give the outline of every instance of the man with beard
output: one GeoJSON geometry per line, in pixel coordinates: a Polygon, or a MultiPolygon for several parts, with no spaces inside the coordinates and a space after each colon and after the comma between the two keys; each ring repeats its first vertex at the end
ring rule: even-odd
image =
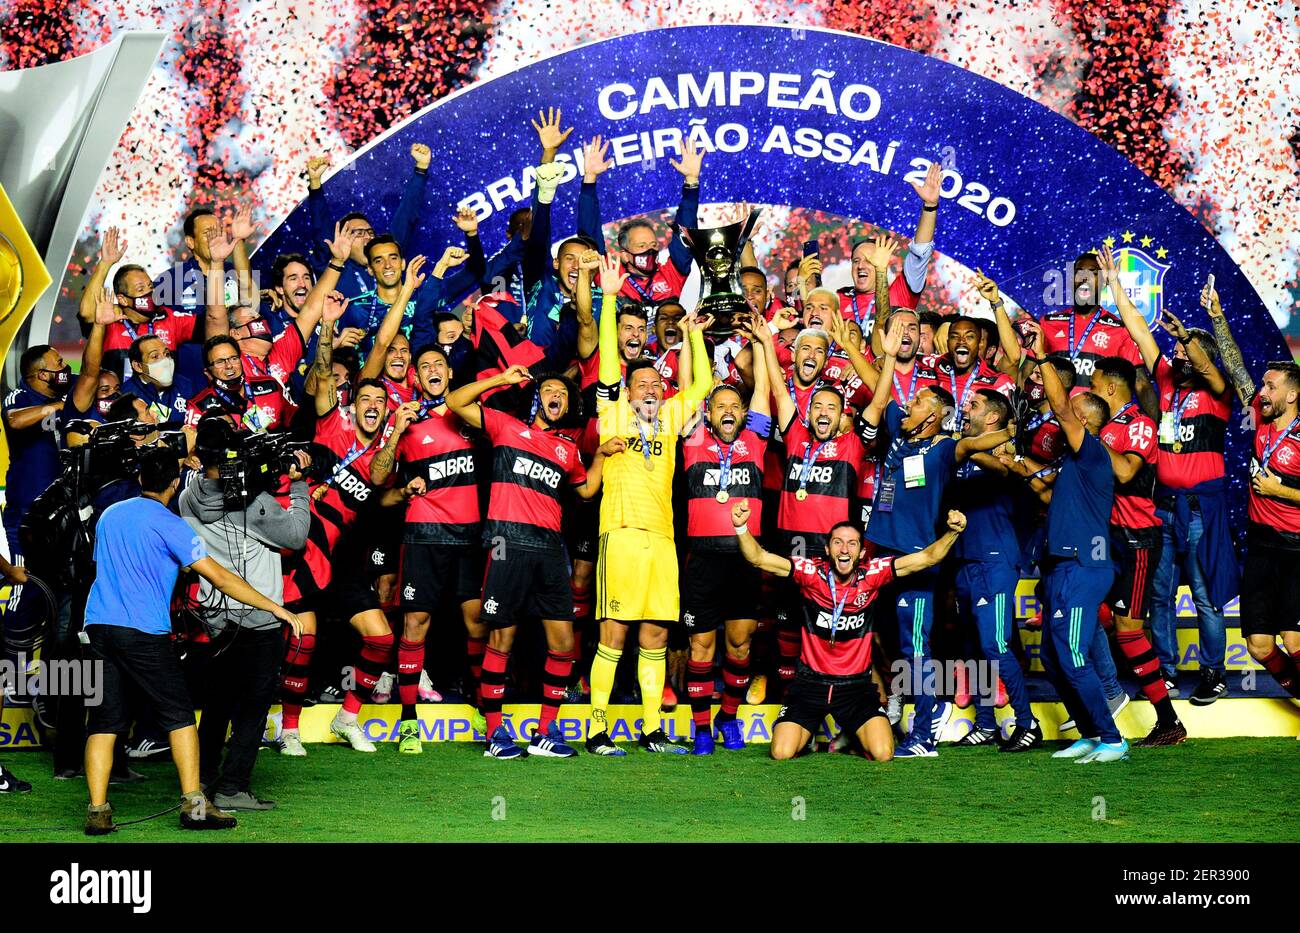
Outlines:
{"type": "Polygon", "coordinates": [[[870,759],[883,762],[893,758],[893,737],[876,688],[870,677],[874,613],[870,607],[884,587],[896,578],[927,570],[943,561],[967,524],[961,512],[948,511],[946,533],[927,547],[913,554],[872,558],[863,564],[866,547],[860,528],[848,521],[837,522],[826,535],[825,557],[812,558],[801,554],[781,558],[762,549],[748,528],[749,506],[744,500],[733,507],[732,519],[742,556],[753,566],[779,577],[791,577],[802,600],[800,670],[778,715],[769,752],[774,760],[788,760],[800,754],[830,714],[846,734],[855,735],[870,759]]]}
{"type": "MultiPolygon", "coordinates": [[[[1189,699],[1195,705],[1209,705],[1229,692],[1225,675],[1226,637],[1223,606],[1239,589],[1228,510],[1224,452],[1232,395],[1230,386],[1214,362],[1219,350],[1210,332],[1186,328],[1176,316],[1166,311],[1160,325],[1176,340],[1172,359],[1161,354],[1148,326],[1118,282],[1111,250],[1104,248],[1100,257],[1103,274],[1124,322],[1139,349],[1160,397],[1155,501],[1162,532],[1161,554],[1154,568],[1151,613],[1152,636],[1166,683],[1173,683],[1178,656],[1176,605],[1179,570],[1187,579],[1198,618],[1200,682],[1189,699]]],[[[1207,307],[1217,304],[1218,297],[1211,288],[1202,298],[1207,307]]]]}
{"type": "MultiPolygon", "coordinates": [[[[923,549],[931,541],[941,515],[941,502],[958,466],[973,454],[992,450],[1012,437],[1008,428],[954,441],[942,428],[956,402],[940,384],[929,384],[919,390],[906,410],[884,394],[890,380],[884,380],[864,417],[867,425],[862,438],[870,445],[876,441],[882,411],[889,444],[877,477],[867,540],[875,544],[881,553],[909,554],[923,549]]],[[[910,666],[908,679],[916,704],[912,730],[895,755],[901,758],[936,756],[934,732],[946,722],[947,704],[936,709],[934,696],[925,688],[934,682],[926,673],[933,662],[929,643],[934,616],[934,589],[938,579],[937,571],[920,574],[905,587],[893,592],[902,654],[910,666]]],[[[895,321],[890,334],[901,343],[906,324],[895,321]]],[[[892,366],[882,366],[882,378],[892,366]]]]}
{"type": "MultiPolygon", "coordinates": [[[[374,282],[374,289],[364,293],[352,301],[344,320],[348,327],[361,327],[367,334],[358,347],[363,356],[367,356],[373,348],[373,338],[388,310],[399,294],[406,263],[400,246],[390,235],[373,237],[366,245],[365,253],[374,282]]],[[[413,346],[436,343],[436,335],[433,325],[433,317],[452,303],[452,285],[444,280],[450,270],[465,264],[475,276],[481,273],[482,261],[481,249],[477,255],[459,247],[447,247],[422,286],[408,303],[399,329],[413,346]]],[[[462,209],[456,217],[457,226],[464,231],[477,223],[470,209],[462,209]]]]}
{"type": "Polygon", "coordinates": [[[361,378],[376,378],[387,388],[389,412],[393,412],[403,404],[416,400],[419,390],[411,358],[411,342],[400,329],[408,307],[425,280],[424,268],[426,263],[425,256],[416,256],[406,266],[401,285],[375,332],[373,346],[360,372],[361,378]]]}
{"type": "Polygon", "coordinates": [[[519,621],[532,615],[541,618],[548,649],[543,678],[543,699],[538,726],[527,748],[529,757],[569,758],[577,753],[563,741],[556,719],[576,660],[573,598],[569,563],[560,530],[566,486],[581,499],[591,499],[600,488],[604,459],[626,448],[625,437],[612,437],[598,448],[589,468],[584,468],[576,443],[558,430],[579,398],[569,379],[552,375],[539,378],[536,391],[536,410],[530,424],[479,403],[480,396],[492,390],[521,385],[531,378],[523,366],[513,366],[502,373],[455,390],[447,398],[447,408],[471,428],[483,430],[493,445],[491,481],[483,541],[490,555],[482,593],[482,619],[492,629],[482,669],[482,704],[488,738],[484,756],[504,759],[517,758],[523,753],[502,724],[502,707],[508,662],[519,621]]]}
{"type": "Polygon", "coordinates": [[[1292,360],[1270,363],[1251,407],[1257,426],[1252,450],[1246,550],[1240,600],[1241,631],[1251,655],[1294,699],[1300,699],[1300,630],[1296,607],[1300,605],[1300,386],[1300,368],[1292,360]]]}
{"type": "MultiPolygon", "coordinates": [[[[691,642],[686,684],[695,728],[694,755],[713,754],[715,729],[720,732],[726,749],[737,750],[745,746],[736,714],[749,686],[750,642],[756,628],[761,579],[752,566],[742,559],[732,530],[729,500],[736,497],[756,504],[748,519],[752,533],[761,533],[762,466],[771,429],[769,382],[764,343],[754,339],[754,386],[749,408],[737,387],[721,383],[709,394],[705,415],[683,444],[683,458],[686,483],[688,551],[682,617],[691,642]],[[726,639],[723,667],[724,689],[720,713],[711,723],[716,633],[721,625],[726,639]]],[[[754,325],[766,332],[766,323],[759,317],[754,325]]]]}
{"type": "MultiPolygon", "coordinates": [[[[260,295],[267,303],[263,315],[276,338],[304,314],[315,279],[308,257],[299,253],[278,254],[271,268],[271,287],[260,295]]],[[[314,359],[318,339],[315,325],[310,328],[298,326],[306,341],[306,348],[296,368],[288,374],[291,391],[295,398],[313,394],[312,387],[304,385],[309,369],[304,360],[314,359]]],[[[337,264],[347,258],[353,248],[360,249],[351,238],[352,227],[341,225],[333,243],[341,247],[336,255],[331,249],[332,260],[337,264]],[[350,239],[340,241],[344,235],[350,239]]],[[[356,346],[365,335],[359,327],[345,328],[334,338],[335,354],[342,348],[356,346]]],[[[232,322],[235,327],[245,322],[240,320],[232,322]]],[[[242,340],[240,345],[249,345],[242,340]]]]}
{"type": "Polygon", "coordinates": [[[621,377],[618,364],[615,305],[626,276],[617,257],[606,257],[601,263],[602,312],[600,322],[600,360],[597,406],[601,443],[620,436],[627,440],[626,449],[606,463],[600,521],[601,536],[597,570],[597,615],[600,620],[600,642],[591,669],[592,726],[585,748],[592,754],[623,755],[608,734],[606,710],[629,624],[639,623],[638,675],[643,709],[641,747],[649,752],[686,753],[685,749],[670,742],[663,732],[661,710],[665,682],[667,627],[680,619],[677,563],[672,512],[672,491],[677,445],[684,423],[710,390],[713,378],[702,334],[711,320],[688,319],[688,342],[683,349],[681,392],[664,402],[662,380],[650,361],[635,361],[621,377]]]}
{"type": "MultiPolygon", "coordinates": [[[[975,727],[957,744],[968,747],[998,741],[1003,751],[1022,752],[1041,744],[1042,734],[1031,709],[1023,673],[1010,646],[1015,624],[1014,607],[1015,592],[1020,578],[1021,550],[1016,511],[1018,503],[1005,466],[989,452],[972,456],[958,468],[954,495],[968,521],[968,533],[961,538],[954,553],[958,563],[955,589],[962,620],[973,624],[984,660],[995,666],[990,679],[1002,679],[1015,716],[1015,729],[1004,744],[1000,739],[992,703],[977,702],[975,727]]],[[[970,398],[962,429],[962,437],[975,437],[1002,430],[1011,418],[1011,405],[1001,393],[982,387],[970,398]]]]}
{"type": "MultiPolygon", "coordinates": [[[[649,307],[666,300],[679,298],[693,264],[692,252],[676,233],[677,229],[698,227],[699,179],[704,152],[695,148],[691,141],[683,140],[681,159],[670,159],[670,163],[683,177],[681,198],[674,217],[673,233],[668,242],[669,263],[660,262],[661,242],[649,221],[635,219],[624,222],[617,233],[617,255],[627,276],[619,296],[649,307]]],[[[591,239],[603,255],[605,251],[598,206],[585,219],[578,232],[591,239]]],[[[594,163],[585,167],[583,198],[595,204],[594,163]]],[[[599,153],[599,173],[610,166],[599,153]]]]}
{"type": "Polygon", "coordinates": [[[1113,613],[1117,643],[1132,667],[1143,693],[1156,710],[1157,723],[1142,746],[1177,745],[1186,739],[1186,731],[1176,715],[1170,696],[1170,684],[1161,677],[1159,662],[1143,628],[1151,598],[1153,572],[1161,557],[1161,525],[1155,511],[1154,494],[1156,479],[1156,425],[1135,402],[1135,368],[1126,360],[1110,358],[1097,361],[1091,380],[1091,392],[1107,403],[1111,416],[1100,433],[1115,475],[1114,500],[1110,526],[1111,552],[1118,573],[1106,601],[1113,613]]]}
{"type": "Polygon", "coordinates": [[[270,376],[246,376],[240,347],[235,339],[225,334],[207,339],[203,347],[205,368],[210,383],[191,399],[185,414],[185,427],[196,428],[202,416],[212,411],[231,418],[236,426],[251,432],[271,430],[287,427],[297,409],[290,399],[286,388],[270,376]]]}
{"type": "Polygon", "coordinates": [[[132,394],[143,401],[161,422],[184,419],[190,397],[194,394],[189,382],[175,373],[175,359],[165,343],[156,335],[145,334],[139,337],[133,342],[128,352],[128,361],[133,374],[121,385],[120,392],[132,394]]]}
{"type": "Polygon", "coordinates": [[[302,631],[288,641],[283,674],[282,754],[293,756],[306,755],[297,731],[316,640],[318,614],[327,608],[348,620],[361,637],[361,649],[353,664],[355,682],[331,724],[331,732],[360,752],[376,751],[357,723],[357,714],[374,689],[393,650],[393,635],[364,569],[361,552],[370,538],[369,527],[375,508],[401,505],[423,490],[420,482],[378,493],[369,481],[371,462],[378,452],[387,414],[386,388],[375,379],[359,382],[350,411],[338,408],[332,361],[333,326],[342,315],[342,302],[331,302],[325,309],[315,368],[315,442],[338,458],[329,477],[312,488],[310,526],[306,548],[293,554],[285,563],[284,597],[302,620],[302,631]]]}
{"type": "Polygon", "coordinates": [[[416,400],[399,406],[393,417],[393,431],[369,467],[372,484],[385,486],[400,464],[403,480],[419,489],[406,510],[400,576],[404,629],[398,648],[398,689],[402,710],[400,728],[406,752],[418,753],[420,745],[416,707],[431,614],[440,609],[446,596],[458,603],[468,635],[470,656],[475,655],[475,646],[488,638],[488,628],[480,622],[483,553],[480,543],[480,507],[474,451],[464,421],[444,403],[453,375],[444,351],[434,344],[416,350],[416,370],[421,394],[416,400]]]}

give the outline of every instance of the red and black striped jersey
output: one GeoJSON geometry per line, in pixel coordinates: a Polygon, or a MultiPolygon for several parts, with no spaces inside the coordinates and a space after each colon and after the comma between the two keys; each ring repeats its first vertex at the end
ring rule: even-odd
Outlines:
{"type": "Polygon", "coordinates": [[[1110,449],[1122,455],[1135,453],[1144,461],[1136,475],[1126,483],[1115,482],[1114,499],[1110,520],[1111,525],[1132,530],[1158,528],[1161,523],[1155,513],[1154,496],[1156,477],[1156,423],[1141,410],[1135,401],[1131,401],[1102,428],[1101,439],[1110,449]]]}
{"type": "MultiPolygon", "coordinates": [[[[1293,489],[1300,489],[1300,418],[1287,423],[1280,418],[1272,422],[1266,422],[1260,412],[1260,401],[1257,395],[1251,405],[1258,426],[1252,448],[1250,471],[1252,478],[1265,467],[1286,486],[1293,489]]],[[[1248,521],[1291,536],[1300,536],[1300,503],[1258,494],[1251,484],[1248,500],[1248,521]]]]}
{"type": "Polygon", "coordinates": [[[1054,414],[1049,411],[1045,413],[1037,412],[1029,417],[1023,429],[1029,438],[1027,451],[1029,457],[1045,466],[1056,465],[1065,454],[1067,443],[1062,429],[1054,414]]]}
{"type": "Polygon", "coordinates": [[[849,519],[851,502],[859,487],[859,472],[865,459],[864,442],[853,432],[838,435],[825,442],[816,442],[799,418],[795,418],[786,432],[785,444],[787,455],[779,502],[777,526],[786,543],[799,535],[810,541],[820,542],[834,523],[849,519]],[[801,488],[806,495],[799,499],[801,488]]]}
{"type": "Polygon", "coordinates": [[[484,430],[492,444],[491,488],[483,534],[486,543],[493,544],[495,538],[523,546],[545,549],[562,547],[561,530],[564,487],[585,484],[587,476],[577,445],[567,436],[556,431],[539,429],[502,412],[484,407],[482,413],[484,430]]]}
{"type": "Polygon", "coordinates": [[[1206,387],[1177,387],[1174,383],[1172,363],[1162,355],[1157,361],[1152,378],[1159,394],[1161,417],[1158,429],[1157,483],[1177,490],[1225,476],[1225,449],[1227,425],[1231,410],[1231,389],[1227,386],[1217,397],[1206,387]]]}
{"type": "Polygon", "coordinates": [[[924,387],[937,386],[942,388],[953,396],[957,415],[944,423],[944,431],[960,431],[962,419],[961,414],[975,392],[982,389],[994,390],[1010,399],[1015,384],[1009,376],[996,370],[983,360],[978,360],[965,374],[959,374],[950,355],[928,355],[916,361],[920,374],[917,381],[917,391],[924,387]]]}
{"type": "Polygon", "coordinates": [[[763,465],[768,445],[767,441],[748,428],[742,430],[731,445],[721,443],[703,418],[683,443],[684,474],[688,503],[687,534],[691,547],[700,550],[739,551],[730,512],[734,503],[743,499],[748,500],[751,511],[747,527],[756,538],[761,535],[763,465]],[[717,496],[722,490],[724,464],[726,468],[726,502],[719,502],[717,496]]]}
{"type": "MultiPolygon", "coordinates": [[[[875,318],[875,295],[874,286],[869,292],[858,292],[852,285],[838,290],[842,315],[847,319],[855,321],[866,329],[875,318]]],[[[919,293],[912,291],[907,283],[905,275],[899,273],[889,285],[889,301],[891,308],[901,308],[916,309],[919,299],[919,293]]]]}
{"type": "Polygon", "coordinates": [[[474,451],[466,425],[443,405],[424,418],[409,425],[398,443],[397,455],[402,467],[402,479],[404,483],[418,476],[426,480],[426,492],[410,499],[407,507],[404,540],[408,543],[424,543],[457,545],[476,544],[480,530],[480,512],[474,451]]]}
{"type": "Polygon", "coordinates": [[[287,427],[298,409],[289,398],[286,387],[270,376],[251,376],[244,381],[242,394],[232,394],[209,384],[189,401],[185,416],[185,426],[195,427],[203,415],[211,411],[232,417],[237,427],[249,431],[274,430],[287,427]]]}
{"type": "Polygon", "coordinates": [[[271,340],[271,348],[266,358],[259,358],[246,354],[242,355],[244,371],[247,375],[273,378],[283,386],[287,386],[293,374],[306,353],[306,345],[296,324],[290,324],[271,340]]]}
{"type": "Polygon", "coordinates": [[[1139,367],[1144,366],[1141,352],[1120,318],[1104,308],[1100,307],[1090,314],[1075,315],[1073,307],[1046,313],[1039,321],[1046,354],[1065,353],[1073,360],[1080,385],[1087,387],[1098,360],[1109,357],[1120,357],[1139,367]]]}
{"type": "Polygon", "coordinates": [[[792,580],[800,589],[803,614],[801,641],[801,661],[814,672],[839,677],[866,675],[870,668],[874,617],[873,603],[880,591],[894,579],[894,556],[864,559],[845,582],[835,577],[828,561],[823,558],[792,557],[792,580]]]}
{"type": "Polygon", "coordinates": [[[362,515],[377,507],[379,490],[369,482],[370,464],[383,442],[382,432],[367,446],[357,440],[355,423],[349,411],[336,407],[317,420],[314,441],[339,457],[331,478],[313,488],[308,539],[305,548],[285,560],[285,602],[318,594],[329,585],[333,574],[333,558],[346,531],[356,524],[362,515]]]}
{"type": "Polygon", "coordinates": [[[145,336],[157,336],[170,351],[175,352],[181,344],[195,339],[195,334],[202,335],[204,322],[193,313],[179,312],[168,306],[158,305],[155,310],[162,316],[148,322],[136,323],[125,318],[108,324],[105,328],[103,351],[128,350],[137,338],[145,336]]]}

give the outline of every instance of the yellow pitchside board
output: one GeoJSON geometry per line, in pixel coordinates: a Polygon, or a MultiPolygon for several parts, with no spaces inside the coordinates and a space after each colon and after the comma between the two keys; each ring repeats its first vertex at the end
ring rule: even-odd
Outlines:
{"type": "MultiPolygon", "coordinates": [[[[6,193],[4,187],[0,184],[0,358],[6,357],[17,333],[39,298],[50,285],[52,279],[40,255],[6,193]]],[[[0,442],[0,478],[8,470],[7,442],[0,442]]]]}

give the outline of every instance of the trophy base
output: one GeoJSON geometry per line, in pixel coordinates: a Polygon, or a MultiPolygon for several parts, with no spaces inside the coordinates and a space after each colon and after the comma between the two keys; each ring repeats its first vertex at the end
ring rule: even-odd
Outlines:
{"type": "Polygon", "coordinates": [[[726,339],[735,333],[733,316],[749,312],[749,307],[743,295],[731,292],[710,294],[700,302],[699,311],[700,316],[709,315],[714,316],[714,323],[706,333],[709,337],[726,339]]]}

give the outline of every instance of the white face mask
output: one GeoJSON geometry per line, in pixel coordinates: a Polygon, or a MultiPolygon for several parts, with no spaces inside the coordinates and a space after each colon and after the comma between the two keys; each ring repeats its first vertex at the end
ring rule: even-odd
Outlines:
{"type": "Polygon", "coordinates": [[[175,366],[175,360],[169,356],[147,364],[148,375],[164,387],[171,387],[174,378],[175,366]]]}

